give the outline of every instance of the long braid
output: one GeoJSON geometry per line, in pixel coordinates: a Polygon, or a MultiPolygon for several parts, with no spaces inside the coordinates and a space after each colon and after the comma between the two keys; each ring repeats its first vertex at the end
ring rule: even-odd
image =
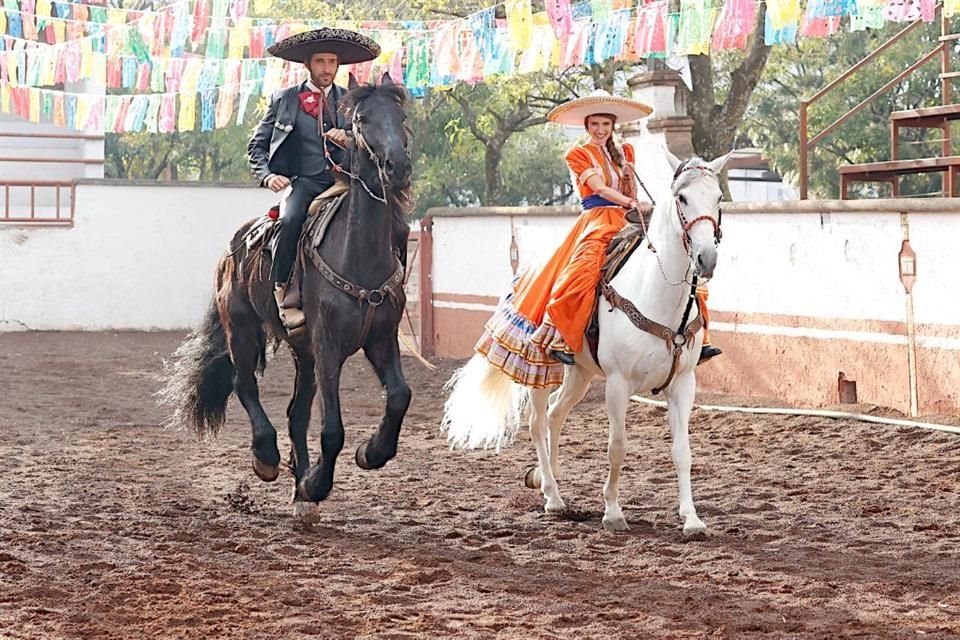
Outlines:
{"type": "Polygon", "coordinates": [[[616,144],[612,135],[606,140],[606,148],[613,162],[623,171],[624,166],[624,156],[620,147],[616,144]]]}

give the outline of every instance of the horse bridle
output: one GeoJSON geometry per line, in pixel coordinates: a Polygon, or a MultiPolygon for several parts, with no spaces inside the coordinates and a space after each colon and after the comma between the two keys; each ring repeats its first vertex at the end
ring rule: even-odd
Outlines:
{"type": "MultiPolygon", "coordinates": [[[[718,208],[718,215],[716,219],[708,215],[698,216],[692,220],[688,220],[678,197],[674,196],[675,209],[681,225],[682,233],[681,239],[691,264],[693,260],[691,253],[690,231],[694,225],[705,220],[711,222],[714,228],[715,245],[719,245],[722,238],[721,224],[722,220],[722,209],[718,208]]],[[[691,170],[700,170],[715,176],[717,175],[709,167],[701,166],[689,166],[689,159],[683,161],[675,171],[671,185],[671,193],[673,185],[683,172],[691,170]]],[[[657,251],[650,239],[643,216],[639,216],[640,221],[647,244],[649,250],[656,255],[657,251]]],[[[656,201],[631,165],[631,171],[651,202],[651,206],[656,207],[656,201]]],[[[669,281],[657,254],[659,266],[665,281],[669,281]]]]}
{"type": "Polygon", "coordinates": [[[357,158],[352,158],[351,171],[334,161],[329,151],[321,116],[317,119],[325,156],[333,169],[347,176],[353,181],[358,181],[370,197],[383,204],[387,204],[384,171],[383,164],[380,159],[366,142],[361,129],[358,111],[354,108],[351,120],[351,127],[357,144],[357,148],[366,151],[370,156],[377,168],[381,184],[381,190],[384,196],[376,196],[359,174],[352,171],[357,158]]]}
{"type": "MultiPolygon", "coordinates": [[[[715,245],[719,245],[722,239],[722,232],[721,228],[722,216],[722,208],[718,208],[718,214],[717,218],[706,214],[698,216],[689,221],[681,205],[679,198],[675,196],[674,200],[677,213],[683,232],[683,241],[685,249],[689,256],[690,250],[690,231],[695,224],[702,221],[708,221],[713,225],[715,245]]],[[[674,175],[673,182],[675,183],[682,173],[691,170],[700,170],[716,177],[715,172],[708,167],[702,166],[688,166],[690,161],[685,159],[677,169],[674,175]]]]}
{"type": "MultiPolygon", "coordinates": [[[[366,304],[367,308],[355,349],[359,349],[365,341],[371,328],[376,309],[389,299],[394,308],[400,309],[401,305],[397,289],[402,289],[405,268],[397,258],[397,266],[393,274],[377,289],[369,290],[353,283],[336,272],[320,255],[318,251],[313,251],[310,256],[318,270],[333,286],[357,299],[361,306],[366,304]]],[[[383,204],[387,204],[385,179],[383,165],[379,158],[366,142],[362,134],[358,112],[355,108],[351,120],[352,129],[358,148],[367,152],[377,167],[383,196],[375,195],[359,174],[347,170],[334,161],[328,149],[326,137],[323,133],[322,117],[318,118],[320,133],[322,137],[325,156],[333,168],[361,184],[370,197],[383,204]]],[[[356,157],[352,157],[352,170],[356,161],[356,157]]]]}

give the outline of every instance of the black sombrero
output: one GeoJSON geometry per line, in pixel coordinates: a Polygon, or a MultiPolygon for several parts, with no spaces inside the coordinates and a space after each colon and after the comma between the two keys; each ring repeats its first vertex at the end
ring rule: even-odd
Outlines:
{"type": "Polygon", "coordinates": [[[296,34],[273,44],[266,51],[272,55],[292,62],[302,62],[316,53],[332,53],[338,56],[340,64],[353,64],[365,62],[375,59],[380,55],[381,48],[373,39],[353,31],[334,28],[322,28],[296,34]]]}

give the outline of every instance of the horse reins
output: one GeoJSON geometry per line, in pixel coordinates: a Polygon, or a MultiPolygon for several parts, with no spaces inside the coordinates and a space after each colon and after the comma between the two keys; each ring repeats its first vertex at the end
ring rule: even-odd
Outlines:
{"type": "MultiPolygon", "coordinates": [[[[383,196],[376,196],[359,174],[348,170],[334,160],[329,150],[322,120],[322,112],[318,118],[318,132],[321,138],[325,157],[334,170],[348,176],[351,180],[358,181],[371,198],[383,204],[387,204],[384,171],[379,158],[366,143],[361,130],[358,116],[355,111],[350,123],[359,149],[361,148],[369,154],[377,167],[383,196]]],[[[326,96],[321,91],[321,110],[326,112],[326,96]]],[[[351,169],[354,169],[355,158],[351,157],[351,169]]]]}

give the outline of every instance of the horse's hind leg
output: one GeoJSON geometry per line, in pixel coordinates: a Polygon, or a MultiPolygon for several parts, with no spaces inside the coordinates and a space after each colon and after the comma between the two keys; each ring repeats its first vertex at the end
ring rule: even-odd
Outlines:
{"type": "MultiPolygon", "coordinates": [[[[545,498],[545,511],[549,513],[556,513],[565,510],[565,505],[559,493],[558,485],[551,468],[547,440],[547,408],[550,391],[546,389],[533,389],[530,393],[530,412],[529,425],[530,435],[537,453],[540,487],[545,498]]],[[[537,480],[537,474],[535,470],[533,474],[528,473],[527,484],[531,486],[531,474],[537,480]]]]}
{"type": "Polygon", "coordinates": [[[548,408],[549,439],[551,468],[556,479],[560,477],[559,464],[559,445],[561,429],[569,413],[583,398],[589,388],[593,375],[589,373],[579,366],[567,367],[562,385],[556,393],[551,395],[551,401],[548,408]]]}
{"type": "Polygon", "coordinates": [[[608,456],[610,464],[608,478],[604,487],[605,512],[602,521],[604,528],[611,531],[624,531],[629,528],[619,504],[619,493],[618,484],[626,449],[625,419],[630,389],[627,381],[619,374],[607,376],[605,395],[609,423],[608,456]]]}
{"type": "Polygon", "coordinates": [[[695,394],[695,378],[692,372],[675,379],[665,392],[668,405],[668,421],[671,429],[672,445],[672,455],[678,476],[679,498],[679,514],[684,521],[683,531],[684,535],[692,535],[706,532],[707,527],[697,515],[692,496],[691,477],[691,451],[689,443],[688,425],[695,394]]]}
{"type": "Polygon", "coordinates": [[[256,371],[264,356],[266,339],[259,318],[248,301],[233,294],[230,304],[230,321],[226,323],[228,344],[235,369],[235,392],[251,420],[252,436],[253,468],[259,479],[269,482],[277,479],[280,467],[280,456],[276,441],[276,431],[270,422],[260,401],[256,375],[256,371]]]}
{"type": "MultiPolygon", "coordinates": [[[[548,441],[550,454],[550,464],[555,480],[559,480],[560,476],[559,457],[559,446],[561,429],[569,413],[583,398],[589,388],[593,375],[578,366],[567,367],[562,384],[557,390],[550,394],[547,412],[547,416],[549,431],[548,441]]],[[[526,485],[531,488],[541,488],[542,480],[539,465],[528,470],[525,480],[526,485]]]]}
{"type": "Polygon", "coordinates": [[[307,437],[311,416],[311,409],[317,390],[315,366],[315,359],[310,349],[296,346],[292,346],[296,372],[296,376],[294,394],[288,406],[289,434],[292,446],[290,463],[295,479],[294,501],[297,501],[297,486],[308,470],[310,465],[307,441],[307,437]]]}
{"type": "Polygon", "coordinates": [[[387,396],[384,416],[376,432],[356,450],[356,462],[362,469],[375,469],[380,468],[396,455],[402,422],[411,400],[411,391],[403,376],[399,347],[395,333],[375,344],[365,347],[364,351],[386,391],[387,396]]]}

